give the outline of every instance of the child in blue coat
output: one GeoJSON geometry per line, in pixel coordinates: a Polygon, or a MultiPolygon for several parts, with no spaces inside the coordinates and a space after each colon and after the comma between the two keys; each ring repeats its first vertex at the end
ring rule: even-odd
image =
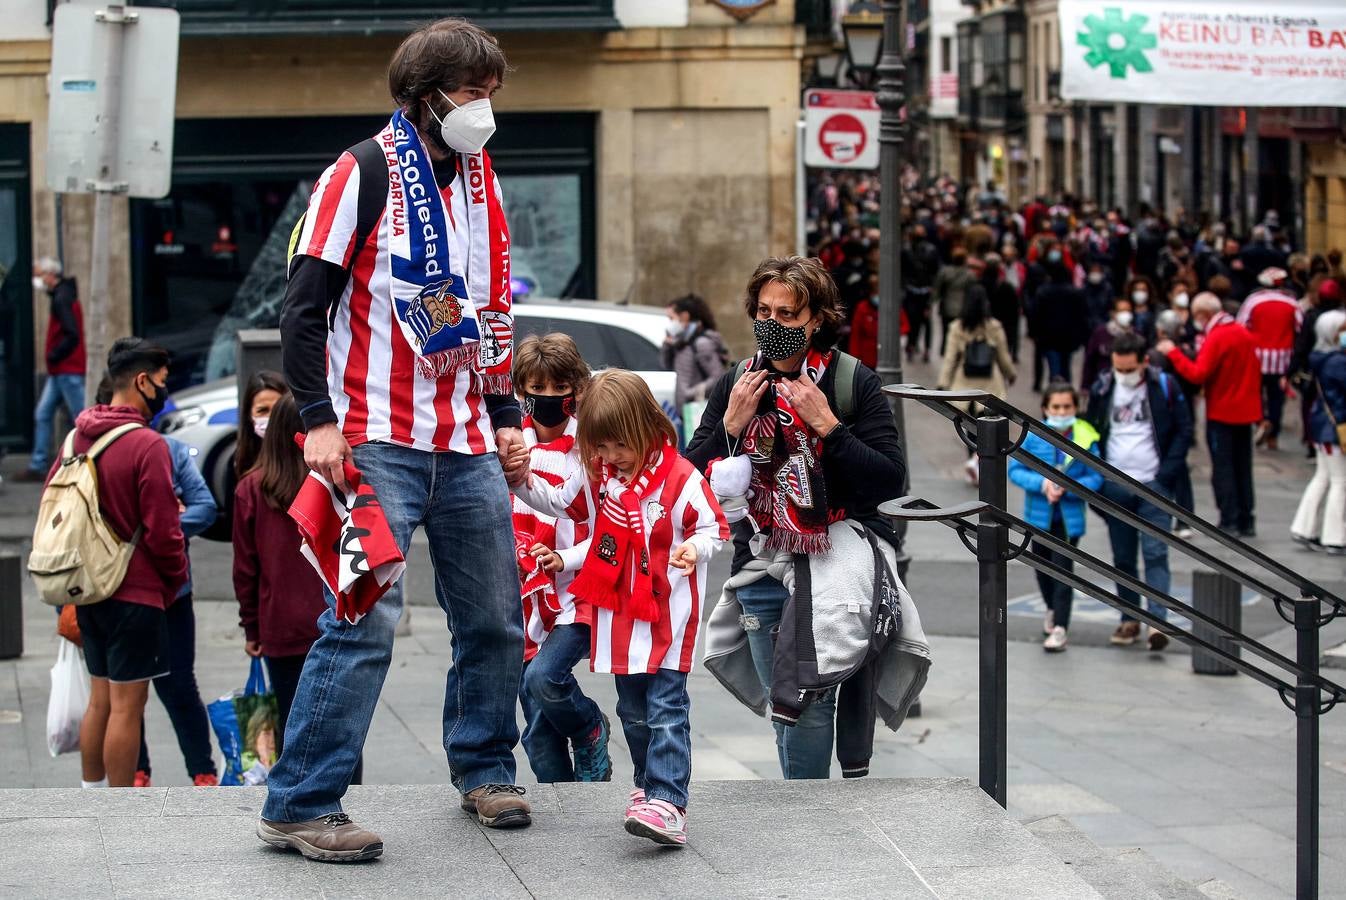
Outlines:
{"type": "MultiPolygon", "coordinates": [[[[1015,459],[1009,461],[1009,478],[1025,491],[1025,521],[1076,547],[1086,528],[1086,504],[1084,500],[1015,459]]],[[[1042,396],[1043,422],[1067,439],[1092,454],[1098,454],[1098,431],[1084,419],[1077,419],[1079,395],[1070,383],[1055,381],[1048,385],[1042,396]]],[[[1073,589],[1040,572],[1036,577],[1048,611],[1044,625],[1044,650],[1055,653],[1065,650],[1073,597],[1073,589]]],[[[1078,459],[1067,455],[1040,437],[1029,434],[1022,448],[1091,490],[1099,490],[1103,482],[1101,474],[1078,459]]],[[[1033,552],[1072,572],[1074,562],[1039,542],[1034,542],[1033,552]]]]}

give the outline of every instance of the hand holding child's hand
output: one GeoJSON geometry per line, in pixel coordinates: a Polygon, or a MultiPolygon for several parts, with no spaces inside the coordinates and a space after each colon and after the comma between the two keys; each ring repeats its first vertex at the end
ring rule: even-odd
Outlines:
{"type": "Polygon", "coordinates": [[[532,547],[529,552],[532,557],[537,560],[544,571],[551,572],[560,572],[564,566],[561,556],[554,550],[539,542],[532,547]]]}
{"type": "Polygon", "coordinates": [[[682,571],[686,577],[694,572],[698,558],[698,553],[695,546],[690,542],[685,542],[675,549],[670,559],[670,565],[682,571]]]}

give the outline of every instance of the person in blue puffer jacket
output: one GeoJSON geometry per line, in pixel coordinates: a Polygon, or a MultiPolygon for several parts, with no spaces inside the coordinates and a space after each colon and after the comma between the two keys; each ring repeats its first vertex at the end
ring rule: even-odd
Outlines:
{"type": "MultiPolygon", "coordinates": [[[[1011,457],[1008,473],[1010,480],[1025,491],[1025,521],[1076,547],[1086,528],[1085,500],[1011,457]]],[[[1080,404],[1079,394],[1069,382],[1055,381],[1047,385],[1042,397],[1043,422],[1091,454],[1098,454],[1099,433],[1088,421],[1076,418],[1080,404]]],[[[1047,611],[1044,627],[1044,651],[1055,652],[1065,651],[1073,599],[1072,588],[1039,571],[1037,580],[1047,611]]],[[[1029,434],[1022,445],[1025,450],[1091,490],[1098,491],[1104,482],[1101,474],[1078,459],[1067,455],[1037,435],[1029,434]]],[[[1073,561],[1036,540],[1032,551],[1069,571],[1073,571],[1073,561]]]]}

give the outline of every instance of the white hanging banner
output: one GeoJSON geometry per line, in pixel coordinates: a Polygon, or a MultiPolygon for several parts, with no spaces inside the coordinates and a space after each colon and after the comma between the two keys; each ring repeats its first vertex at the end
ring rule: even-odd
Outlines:
{"type": "Polygon", "coordinates": [[[1284,4],[1243,0],[1059,0],[1062,70],[1061,95],[1068,100],[1223,106],[1346,106],[1346,3],[1341,0],[1301,0],[1284,4]]]}

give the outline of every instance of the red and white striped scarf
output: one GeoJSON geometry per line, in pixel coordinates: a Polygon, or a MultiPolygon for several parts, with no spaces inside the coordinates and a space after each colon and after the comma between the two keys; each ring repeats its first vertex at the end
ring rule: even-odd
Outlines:
{"type": "MultiPolygon", "coordinates": [[[[823,440],[800,417],[781,393],[773,389],[775,401],[771,411],[750,420],[744,436],[743,451],[753,463],[751,509],[755,519],[770,530],[766,545],[770,549],[782,549],[790,553],[814,554],[827,552],[831,546],[828,535],[829,511],[825,480],[822,468],[823,440]]],[[[834,356],[811,348],[805,358],[801,374],[818,384],[834,356]]],[[[748,370],[755,370],[767,364],[758,356],[749,363],[748,370]]]]}
{"type": "Polygon", "coordinates": [[[648,456],[644,467],[630,484],[622,485],[613,466],[599,465],[599,483],[604,489],[589,551],[580,573],[571,586],[572,593],[583,601],[648,622],[659,621],[659,606],[650,569],[641,500],[660,491],[679,455],[671,444],[666,443],[648,456]]]}

